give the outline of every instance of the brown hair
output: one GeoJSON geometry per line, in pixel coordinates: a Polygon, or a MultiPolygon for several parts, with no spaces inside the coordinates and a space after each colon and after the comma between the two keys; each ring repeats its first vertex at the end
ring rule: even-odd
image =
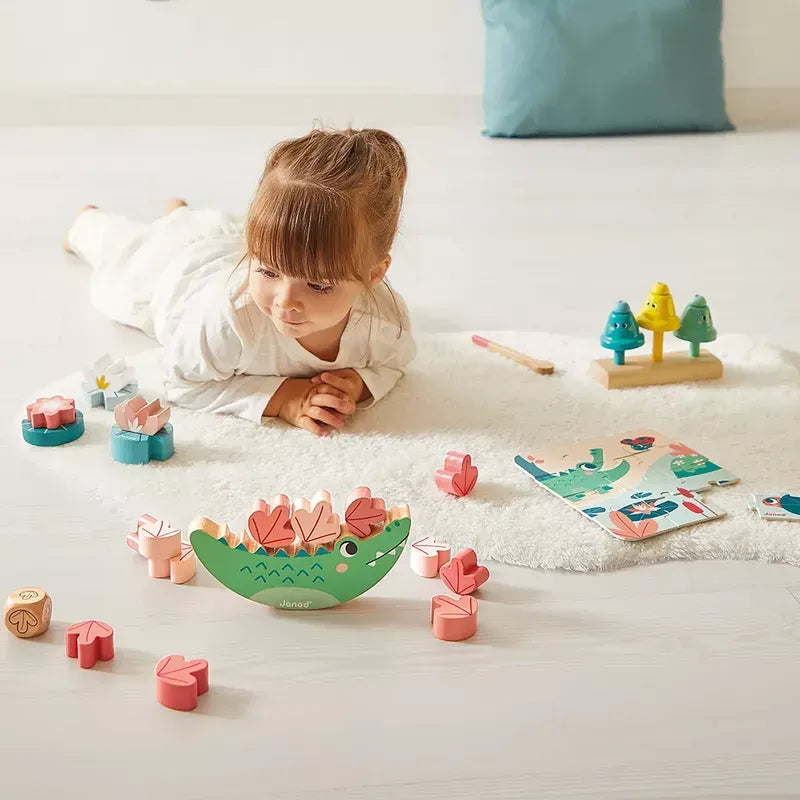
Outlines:
{"type": "Polygon", "coordinates": [[[304,136],[279,143],[270,153],[246,219],[246,256],[291,277],[334,283],[349,280],[365,282],[370,272],[390,251],[397,231],[407,173],[406,158],[401,144],[389,133],[378,129],[342,130],[315,129],[304,136]]]}

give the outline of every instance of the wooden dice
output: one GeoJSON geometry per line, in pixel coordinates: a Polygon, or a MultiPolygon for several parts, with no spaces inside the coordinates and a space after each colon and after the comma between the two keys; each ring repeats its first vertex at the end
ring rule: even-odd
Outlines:
{"type": "Polygon", "coordinates": [[[42,589],[37,587],[23,587],[11,593],[7,598],[4,609],[4,621],[7,628],[11,633],[20,638],[30,638],[43,634],[48,630],[51,619],[52,609],[51,597],[42,589]]]}

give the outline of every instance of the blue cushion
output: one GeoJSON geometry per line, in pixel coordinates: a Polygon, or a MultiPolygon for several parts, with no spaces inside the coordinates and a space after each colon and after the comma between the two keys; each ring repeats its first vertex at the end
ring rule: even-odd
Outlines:
{"type": "Polygon", "coordinates": [[[690,131],[716,131],[732,129],[725,108],[723,92],[723,63],[720,38],[722,13],[721,0],[481,0],[486,28],[486,65],[484,103],[486,133],[491,136],[551,136],[690,131]]]}

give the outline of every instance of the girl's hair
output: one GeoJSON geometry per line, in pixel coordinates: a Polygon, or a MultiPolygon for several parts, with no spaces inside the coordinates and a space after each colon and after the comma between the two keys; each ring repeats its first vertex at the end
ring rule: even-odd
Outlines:
{"type": "Polygon", "coordinates": [[[314,129],[305,136],[279,143],[270,153],[246,219],[246,256],[291,277],[334,283],[349,280],[366,281],[370,272],[390,251],[397,231],[407,173],[406,158],[401,144],[389,133],[378,129],[342,130],[314,129]]]}

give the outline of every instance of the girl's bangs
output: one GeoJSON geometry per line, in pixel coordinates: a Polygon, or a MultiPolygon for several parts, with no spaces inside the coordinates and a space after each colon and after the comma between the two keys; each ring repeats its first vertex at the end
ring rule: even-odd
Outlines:
{"type": "MultiPolygon", "coordinates": [[[[366,270],[365,255],[361,244],[365,239],[352,204],[339,192],[305,183],[280,181],[278,186],[261,186],[248,215],[246,229],[247,252],[249,257],[285,276],[311,281],[333,284],[345,281],[362,281],[366,270]]],[[[272,176],[268,175],[264,183],[271,183],[272,176]]]]}

